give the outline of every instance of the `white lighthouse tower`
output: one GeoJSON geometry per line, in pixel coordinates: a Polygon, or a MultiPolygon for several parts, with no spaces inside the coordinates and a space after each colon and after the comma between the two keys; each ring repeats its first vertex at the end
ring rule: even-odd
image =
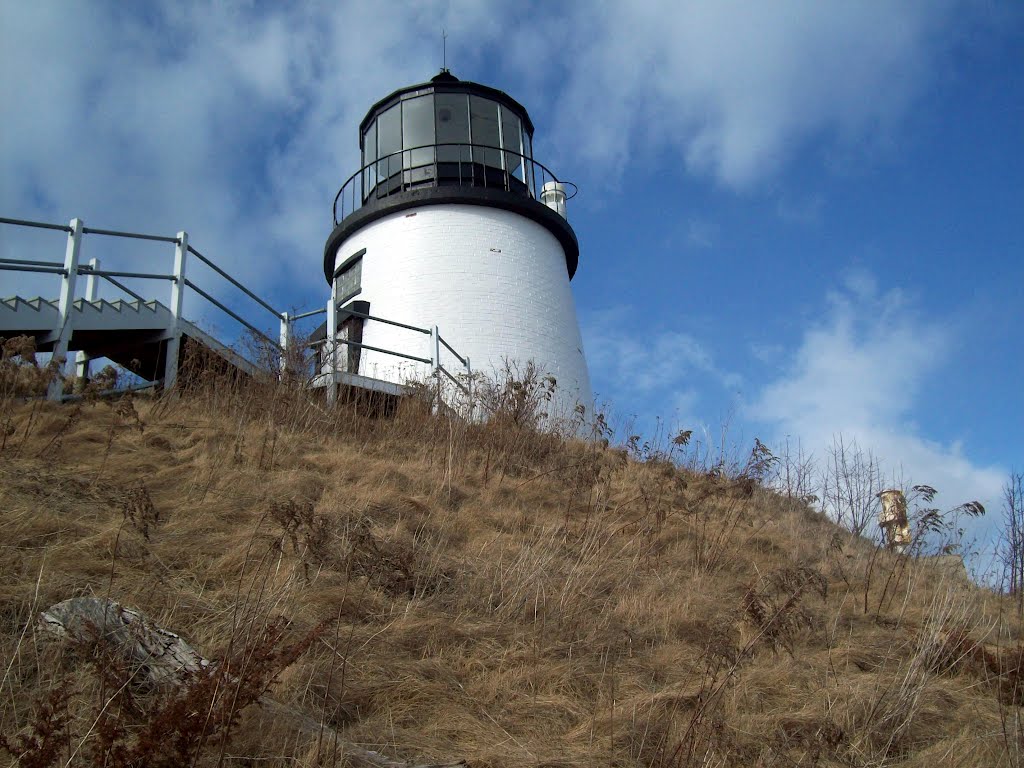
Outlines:
{"type": "Polygon", "coordinates": [[[554,410],[569,415],[578,403],[591,412],[592,394],[570,283],[577,269],[580,248],[566,217],[565,186],[532,156],[534,127],[525,107],[500,90],[461,80],[444,70],[429,82],[401,88],[373,105],[359,127],[363,167],[348,179],[335,198],[335,226],[325,246],[324,271],[332,292],[334,339],[353,342],[334,357],[338,371],[398,383],[430,374],[428,341],[444,354],[454,350],[484,376],[502,369],[506,360],[521,369],[530,362],[557,381],[554,410]],[[412,350],[412,357],[396,357],[380,350],[412,350]],[[431,339],[416,334],[433,328],[431,339]],[[444,349],[436,340],[437,329],[443,337],[444,349]]]}

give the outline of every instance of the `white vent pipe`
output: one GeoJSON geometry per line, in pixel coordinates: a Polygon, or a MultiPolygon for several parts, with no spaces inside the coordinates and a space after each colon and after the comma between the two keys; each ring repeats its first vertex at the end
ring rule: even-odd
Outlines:
{"type": "Polygon", "coordinates": [[[541,195],[541,199],[542,203],[556,212],[567,220],[566,199],[565,186],[560,182],[554,181],[548,181],[543,184],[541,195]]]}

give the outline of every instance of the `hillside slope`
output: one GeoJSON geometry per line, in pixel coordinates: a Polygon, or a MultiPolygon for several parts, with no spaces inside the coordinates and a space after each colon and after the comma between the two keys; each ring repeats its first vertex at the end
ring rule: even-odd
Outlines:
{"type": "Polygon", "coordinates": [[[802,503],[785,499],[751,481],[685,473],[662,461],[638,462],[600,444],[561,440],[506,423],[474,426],[431,416],[413,403],[391,418],[369,418],[346,406],[331,412],[284,387],[206,387],[178,398],[52,404],[6,399],[0,465],[0,660],[0,730],[25,765],[174,765],[199,753],[196,765],[345,765],[345,743],[420,762],[465,759],[473,766],[996,766],[1021,764],[1019,620],[998,596],[855,540],[802,503]],[[35,624],[39,610],[82,594],[113,599],[175,632],[227,669],[202,696],[146,687],[109,649],[51,642],[35,624]]]}

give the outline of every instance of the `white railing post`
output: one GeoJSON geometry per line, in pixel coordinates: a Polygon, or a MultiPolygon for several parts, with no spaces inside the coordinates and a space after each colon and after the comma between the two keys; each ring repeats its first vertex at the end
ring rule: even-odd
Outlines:
{"type": "Polygon", "coordinates": [[[163,386],[165,391],[171,390],[176,382],[178,372],[181,341],[181,326],[183,299],[185,287],[186,263],[188,248],[188,237],[186,232],[180,231],[177,235],[173,270],[174,280],[171,287],[170,310],[172,319],[166,343],[165,365],[163,386]]]}
{"type": "Polygon", "coordinates": [[[280,348],[279,371],[282,378],[288,373],[288,357],[290,349],[290,320],[289,313],[286,311],[281,313],[280,318],[280,323],[279,342],[280,348]]]}
{"type": "Polygon", "coordinates": [[[465,365],[467,377],[467,384],[466,384],[468,403],[468,418],[471,423],[473,419],[474,404],[473,397],[473,376],[470,362],[470,358],[466,356],[465,361],[465,365]]]}
{"type": "Polygon", "coordinates": [[[430,345],[430,355],[432,363],[432,374],[435,380],[437,400],[436,407],[438,413],[440,413],[442,400],[441,392],[442,384],[440,368],[441,367],[440,346],[440,337],[438,325],[431,326],[430,345]]]}
{"type": "Polygon", "coordinates": [[[432,373],[436,373],[441,364],[440,359],[440,340],[439,329],[436,325],[431,327],[430,342],[430,354],[432,369],[432,373]]]}
{"type": "Polygon", "coordinates": [[[63,377],[69,343],[73,332],[72,314],[74,310],[73,306],[80,253],[83,224],[80,219],[76,218],[70,221],[70,230],[68,237],[58,309],[59,325],[52,335],[54,343],[51,360],[55,365],[55,376],[48,388],[48,397],[52,400],[60,400],[63,394],[63,377]]]}
{"type": "Polygon", "coordinates": [[[327,314],[325,334],[326,356],[329,369],[328,402],[332,404],[336,402],[337,398],[338,371],[337,350],[338,345],[337,338],[337,307],[336,292],[337,282],[335,278],[332,283],[327,309],[327,314]]]}
{"type": "MultiPolygon", "coordinates": [[[[98,278],[94,271],[100,269],[100,259],[94,258],[89,261],[88,265],[90,270],[87,274],[84,298],[86,302],[93,302],[96,298],[98,278]]],[[[76,368],[76,374],[79,380],[86,382],[90,377],[90,364],[91,356],[82,350],[77,351],[76,368]]]]}

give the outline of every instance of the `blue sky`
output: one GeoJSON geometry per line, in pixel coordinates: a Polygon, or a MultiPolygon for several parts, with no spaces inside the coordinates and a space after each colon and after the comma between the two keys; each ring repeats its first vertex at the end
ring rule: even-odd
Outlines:
{"type": "MultiPolygon", "coordinates": [[[[975,532],[988,538],[998,514],[998,490],[1011,468],[1024,469],[1024,29],[1024,6],[1016,2],[745,2],[515,3],[489,2],[175,3],[0,2],[0,215],[54,221],[80,216],[90,226],[172,234],[185,228],[194,245],[284,307],[311,308],[326,300],[320,263],[335,190],[357,167],[357,124],[371,103],[398,87],[430,78],[440,66],[440,29],[448,30],[448,64],[457,76],[502,88],[527,106],[536,126],[535,157],[581,188],[568,211],[581,243],[581,264],[573,285],[595,388],[617,423],[649,431],[656,417],[716,440],[726,426],[729,441],[743,450],[757,437],[774,446],[789,436],[821,456],[835,434],[855,439],[908,478],[937,487],[946,506],[978,497],[991,511],[975,532]]],[[[0,256],[63,251],[59,237],[1,229],[0,256]]],[[[165,251],[87,240],[86,254],[117,263],[167,259],[165,251]]],[[[0,294],[13,293],[11,273],[0,273],[0,294]]]]}

